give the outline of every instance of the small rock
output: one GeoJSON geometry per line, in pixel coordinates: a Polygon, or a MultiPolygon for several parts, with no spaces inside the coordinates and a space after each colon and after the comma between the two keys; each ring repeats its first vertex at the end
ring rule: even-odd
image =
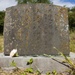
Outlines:
{"type": "Polygon", "coordinates": [[[13,57],[14,57],[17,52],[17,49],[13,49],[10,53],[10,56],[13,57]]]}
{"type": "Polygon", "coordinates": [[[75,58],[75,53],[74,52],[70,52],[70,56],[71,58],[75,58]]]}

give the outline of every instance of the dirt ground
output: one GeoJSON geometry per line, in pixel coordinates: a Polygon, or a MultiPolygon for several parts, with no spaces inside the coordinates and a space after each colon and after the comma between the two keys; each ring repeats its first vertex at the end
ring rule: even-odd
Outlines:
{"type": "Polygon", "coordinates": [[[12,70],[14,71],[3,71],[1,68],[0,71],[0,75],[73,75],[68,73],[70,72],[66,72],[68,71],[62,73],[52,72],[51,73],[49,72],[45,73],[47,74],[43,74],[36,72],[31,73],[24,71],[26,70],[16,69],[12,70]]]}

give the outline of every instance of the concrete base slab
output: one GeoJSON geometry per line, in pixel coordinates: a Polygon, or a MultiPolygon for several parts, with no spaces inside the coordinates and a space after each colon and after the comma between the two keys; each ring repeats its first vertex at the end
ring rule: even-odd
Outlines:
{"type": "Polygon", "coordinates": [[[0,55],[0,67],[4,69],[5,71],[5,69],[9,70],[10,68],[10,70],[14,68],[11,66],[11,64],[14,59],[14,63],[15,62],[17,67],[26,69],[27,68],[31,67],[35,70],[39,70],[43,73],[45,73],[49,71],[51,72],[52,71],[56,70],[58,72],[63,72],[67,70],[68,70],[70,69],[66,66],[69,64],[64,63],[66,64],[62,64],[62,61],[66,60],[62,57],[60,56],[47,57],[43,56],[31,57],[33,56],[27,56],[13,57],[0,55]],[[32,58],[33,58],[33,63],[31,65],[27,65],[27,61],[32,58]]]}

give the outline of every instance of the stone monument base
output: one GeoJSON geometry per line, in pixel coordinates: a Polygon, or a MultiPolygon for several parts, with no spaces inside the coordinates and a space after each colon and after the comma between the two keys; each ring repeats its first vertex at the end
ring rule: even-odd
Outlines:
{"type": "Polygon", "coordinates": [[[62,61],[64,61],[64,58],[60,56],[47,57],[43,56],[31,57],[33,56],[27,56],[23,57],[25,56],[16,57],[2,56],[0,56],[0,67],[5,70],[5,69],[8,70],[12,68],[12,69],[15,67],[10,66],[11,63],[14,59],[15,64],[16,62],[17,67],[26,69],[27,68],[31,67],[35,70],[39,69],[43,74],[49,72],[50,71],[51,72],[55,70],[58,72],[63,72],[67,70],[68,70],[70,69],[66,66],[69,65],[65,63],[63,64],[62,65],[62,61]],[[31,58],[33,58],[33,63],[30,65],[26,65],[28,60],[31,58]]]}

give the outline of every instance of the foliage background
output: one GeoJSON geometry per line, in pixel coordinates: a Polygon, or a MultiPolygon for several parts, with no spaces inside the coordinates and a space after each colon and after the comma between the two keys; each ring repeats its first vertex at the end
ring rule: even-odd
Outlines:
{"type": "Polygon", "coordinates": [[[16,0],[18,4],[23,4],[27,3],[25,4],[34,3],[46,3],[50,4],[53,3],[49,0],[16,0]]]}
{"type": "Polygon", "coordinates": [[[70,8],[72,9],[68,8],[68,14],[69,26],[70,30],[75,31],[75,7],[70,8]]]}
{"type": "Polygon", "coordinates": [[[4,23],[5,12],[4,11],[0,11],[0,32],[2,35],[3,31],[4,23]]]}

